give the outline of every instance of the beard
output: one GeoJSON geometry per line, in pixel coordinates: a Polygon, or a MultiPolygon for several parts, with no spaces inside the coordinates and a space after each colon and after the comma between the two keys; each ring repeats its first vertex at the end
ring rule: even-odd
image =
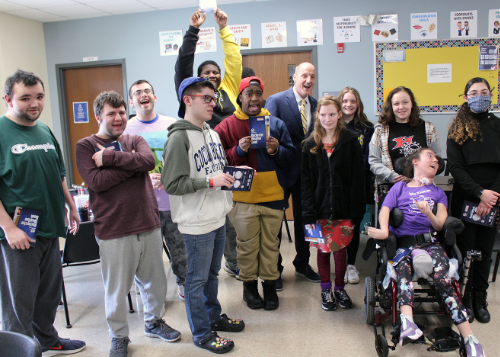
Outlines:
{"type": "Polygon", "coordinates": [[[40,117],[41,113],[40,111],[36,117],[32,117],[27,114],[28,113],[23,113],[18,115],[19,118],[26,122],[32,123],[34,122],[40,117]]]}

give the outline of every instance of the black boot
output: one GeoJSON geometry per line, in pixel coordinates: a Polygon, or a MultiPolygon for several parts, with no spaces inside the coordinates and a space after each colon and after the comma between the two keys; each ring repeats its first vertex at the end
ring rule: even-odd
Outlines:
{"type": "Polygon", "coordinates": [[[276,292],[276,281],[274,280],[270,280],[266,281],[263,281],[262,283],[264,291],[264,309],[267,310],[273,310],[278,308],[279,306],[279,300],[278,296],[276,292]]]}
{"type": "Polygon", "coordinates": [[[474,320],[473,298],[473,291],[468,291],[466,290],[462,299],[463,304],[466,309],[468,316],[468,320],[471,324],[474,320]]]}
{"type": "Polygon", "coordinates": [[[486,300],[487,300],[487,292],[485,291],[474,291],[474,300],[473,305],[474,309],[474,313],[476,320],[482,323],[486,323],[490,322],[490,314],[487,309],[488,304],[486,300]]]}
{"type": "Polygon", "coordinates": [[[263,299],[260,296],[258,290],[258,283],[257,279],[252,281],[244,281],[243,284],[244,289],[243,292],[243,298],[249,308],[254,309],[258,309],[263,307],[264,305],[263,299]]]}

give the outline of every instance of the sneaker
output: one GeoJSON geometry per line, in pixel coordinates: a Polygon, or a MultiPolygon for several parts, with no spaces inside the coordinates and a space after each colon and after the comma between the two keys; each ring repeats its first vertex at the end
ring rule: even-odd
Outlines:
{"type": "Polygon", "coordinates": [[[226,265],[225,264],[223,268],[230,276],[235,277],[238,281],[239,279],[240,281],[239,276],[240,269],[234,270],[235,269],[231,269],[226,265]]]}
{"type": "Polygon", "coordinates": [[[61,355],[67,355],[76,353],[82,351],[86,346],[84,341],[60,338],[53,346],[46,348],[42,348],[42,357],[61,355]]]}
{"type": "Polygon", "coordinates": [[[127,336],[123,338],[112,338],[111,345],[110,353],[109,357],[126,357],[128,354],[128,344],[132,342],[130,340],[127,336]]]}
{"type": "Polygon", "coordinates": [[[310,281],[315,282],[320,282],[320,276],[314,271],[310,265],[307,265],[305,271],[300,271],[296,270],[295,275],[303,277],[310,281]]]}
{"type": "Polygon", "coordinates": [[[185,294],[184,296],[185,292],[184,294],[185,289],[184,285],[178,285],[178,297],[182,300],[184,301],[185,299],[185,294]]]}
{"type": "Polygon", "coordinates": [[[335,299],[337,300],[340,307],[345,309],[349,309],[353,307],[353,305],[352,301],[348,295],[344,288],[336,290],[334,290],[335,299]]]}
{"type": "Polygon", "coordinates": [[[282,275],[280,272],[280,275],[278,279],[276,281],[276,291],[283,291],[283,284],[282,275]]]}
{"type": "Polygon", "coordinates": [[[467,357],[486,357],[486,355],[483,350],[482,346],[477,339],[473,335],[469,335],[468,337],[464,339],[464,343],[466,354],[467,357]]]}
{"type": "Polygon", "coordinates": [[[322,309],[326,311],[333,311],[337,308],[335,300],[331,289],[326,289],[321,292],[322,299],[322,309]]]}
{"type": "Polygon", "coordinates": [[[159,338],[167,342],[175,342],[181,338],[181,333],[167,325],[163,319],[155,320],[155,323],[149,326],[147,324],[145,327],[145,336],[153,338],[159,338]]]}
{"type": "Polygon", "coordinates": [[[222,314],[218,320],[212,323],[211,324],[211,330],[214,331],[221,332],[219,331],[234,332],[238,332],[242,331],[245,327],[245,324],[243,320],[239,319],[230,319],[226,314],[222,314]]]}
{"type": "Polygon", "coordinates": [[[407,318],[405,315],[401,314],[401,327],[399,344],[402,346],[409,342],[415,341],[419,339],[423,334],[423,333],[414,322],[407,318]]]}
{"type": "Polygon", "coordinates": [[[344,280],[345,283],[354,284],[358,284],[360,279],[359,278],[359,273],[354,265],[347,265],[347,267],[344,280]]]}

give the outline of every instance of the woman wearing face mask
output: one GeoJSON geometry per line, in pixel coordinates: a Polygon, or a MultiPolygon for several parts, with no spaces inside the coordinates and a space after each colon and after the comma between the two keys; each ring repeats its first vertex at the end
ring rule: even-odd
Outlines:
{"type": "MultiPolygon", "coordinates": [[[[477,214],[481,217],[490,213],[491,209],[499,203],[500,191],[500,119],[489,112],[492,97],[490,85],[485,79],[476,77],[468,81],[463,94],[464,102],[452,123],[449,130],[447,142],[447,155],[450,172],[455,180],[451,210],[453,216],[460,218],[464,200],[479,204],[477,214]]],[[[478,250],[482,252],[482,260],[473,263],[469,272],[469,278],[463,302],[467,309],[469,316],[474,317],[480,322],[485,323],[490,322],[490,315],[487,309],[487,294],[489,273],[492,260],[491,255],[497,231],[495,227],[488,227],[464,221],[465,229],[457,238],[457,244],[463,256],[470,250],[478,250]]]]}
{"type": "Polygon", "coordinates": [[[441,148],[438,134],[433,124],[423,120],[420,116],[420,109],[416,102],[412,91],[408,88],[401,86],[392,90],[384,103],[378,124],[377,124],[369,146],[369,162],[371,171],[376,175],[376,183],[395,183],[401,181],[406,181],[410,180],[403,175],[399,175],[394,171],[393,164],[399,157],[406,157],[420,148],[430,148],[438,156],[440,156],[441,148]]]}

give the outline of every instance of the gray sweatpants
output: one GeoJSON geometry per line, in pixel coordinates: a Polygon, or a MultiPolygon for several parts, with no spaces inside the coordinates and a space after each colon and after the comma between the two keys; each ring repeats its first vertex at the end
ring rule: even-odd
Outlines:
{"type": "Polygon", "coordinates": [[[58,341],[58,334],[53,325],[56,313],[61,297],[62,272],[59,239],[53,239],[37,236],[35,247],[25,250],[12,249],[5,239],[0,240],[0,299],[2,330],[7,331],[17,332],[37,339],[42,347],[50,347],[58,341]]]}
{"type": "Polygon", "coordinates": [[[111,338],[121,338],[129,336],[129,329],[127,319],[128,308],[126,299],[129,291],[134,281],[134,277],[140,291],[144,307],[144,317],[146,324],[151,323],[160,318],[167,290],[167,285],[162,256],[162,240],[160,228],[143,233],[107,240],[98,240],[100,248],[101,268],[105,291],[105,304],[106,318],[111,338]]]}

